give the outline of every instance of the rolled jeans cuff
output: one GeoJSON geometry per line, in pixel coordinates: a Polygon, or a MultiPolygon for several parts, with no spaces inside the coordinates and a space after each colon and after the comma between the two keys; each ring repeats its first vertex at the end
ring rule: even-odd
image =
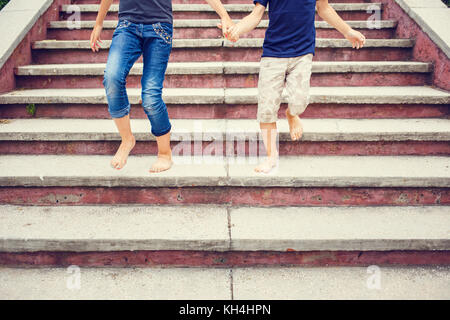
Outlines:
{"type": "Polygon", "coordinates": [[[121,109],[117,110],[111,110],[111,108],[108,109],[109,112],[112,118],[121,118],[129,114],[130,108],[130,104],[127,105],[127,106],[121,109]]]}
{"type": "Polygon", "coordinates": [[[166,130],[154,131],[152,128],[152,134],[157,137],[163,136],[164,135],[170,132],[171,131],[171,127],[172,127],[170,123],[169,122],[169,126],[166,130]]]}

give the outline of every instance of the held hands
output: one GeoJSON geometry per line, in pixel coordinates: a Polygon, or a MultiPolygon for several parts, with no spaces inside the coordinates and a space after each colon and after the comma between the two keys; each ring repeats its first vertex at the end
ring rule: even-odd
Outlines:
{"type": "Polygon", "coordinates": [[[222,30],[223,36],[227,39],[233,42],[236,42],[239,38],[239,34],[236,38],[236,35],[232,36],[231,34],[237,25],[230,19],[225,18],[223,19],[222,19],[221,23],[217,24],[217,27],[222,30]]]}
{"type": "Polygon", "coordinates": [[[365,37],[363,34],[353,29],[350,29],[345,35],[344,33],[345,38],[352,43],[352,48],[360,49],[361,48],[364,46],[366,38],[365,37]]]}
{"type": "Polygon", "coordinates": [[[96,25],[93,30],[91,34],[90,41],[90,46],[92,51],[94,52],[98,52],[100,48],[100,43],[102,43],[100,37],[102,30],[102,26],[96,25]]]}
{"type": "Polygon", "coordinates": [[[239,23],[234,25],[228,29],[228,39],[233,42],[234,42],[238,41],[240,36],[243,32],[242,31],[242,25],[239,23]]]}

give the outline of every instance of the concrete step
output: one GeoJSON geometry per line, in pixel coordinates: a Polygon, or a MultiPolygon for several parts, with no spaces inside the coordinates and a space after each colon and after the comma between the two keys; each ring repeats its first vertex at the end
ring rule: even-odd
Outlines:
{"type": "MultiPolygon", "coordinates": [[[[373,10],[382,10],[382,3],[331,3],[332,7],[338,12],[343,19],[364,20],[373,14],[373,10]]],[[[213,9],[208,5],[204,3],[202,4],[173,4],[173,15],[174,19],[217,19],[217,15],[213,9]]],[[[253,10],[254,6],[255,5],[247,3],[245,4],[226,4],[225,7],[233,19],[239,19],[247,15],[253,10]]],[[[79,5],[82,20],[94,20],[99,9],[99,4],[86,4],[84,5],[79,5]]],[[[113,4],[108,12],[106,20],[117,19],[119,6],[117,4],[113,4]]],[[[72,13],[67,5],[63,5],[61,8],[61,20],[65,19],[72,13]]],[[[319,18],[316,14],[316,18],[319,18]]],[[[267,19],[267,14],[265,16],[267,19]]]]}
{"type": "MultiPolygon", "coordinates": [[[[443,121],[399,120],[362,120],[358,122],[353,120],[346,125],[346,121],[303,119],[305,130],[301,143],[291,141],[286,122],[279,122],[279,151],[281,155],[425,155],[450,155],[450,146],[448,142],[448,125],[443,121]]],[[[119,139],[110,120],[93,120],[86,124],[84,120],[43,120],[31,123],[20,120],[5,121],[4,131],[0,129],[0,153],[5,154],[86,154],[107,155],[112,154],[117,150],[119,139]],[[46,132],[48,127],[61,128],[61,125],[68,125],[61,131],[46,132]],[[84,130],[80,130],[79,126],[86,126],[84,130]],[[105,129],[100,133],[99,128],[105,129]]],[[[223,141],[222,154],[237,151],[228,149],[237,143],[242,154],[249,155],[251,144],[248,139],[261,138],[255,120],[238,120],[237,124],[231,125],[228,121],[228,126],[236,126],[235,133],[222,131],[225,126],[221,120],[181,120],[173,119],[172,144],[174,148],[183,140],[183,148],[193,153],[208,148],[212,138],[217,139],[227,137],[229,142],[223,141]],[[194,129],[203,129],[203,133],[194,133],[194,129]],[[244,132],[240,132],[243,127],[249,128],[244,132]]],[[[153,136],[149,134],[149,126],[147,120],[133,120],[133,129],[139,143],[131,154],[156,154],[157,146],[153,136]]],[[[263,152],[261,144],[255,149],[263,152]]]]}
{"type": "MultiPolygon", "coordinates": [[[[315,61],[313,65],[313,73],[311,81],[312,86],[340,85],[345,86],[379,85],[388,86],[424,85],[428,82],[428,78],[432,68],[432,64],[417,62],[404,62],[400,61],[386,62],[381,61],[371,62],[339,61],[341,62],[315,61]]],[[[259,62],[198,62],[178,63],[168,64],[164,86],[166,88],[181,87],[234,88],[257,87],[259,68],[259,62]]],[[[102,87],[105,64],[59,64],[19,66],[16,71],[16,85],[21,88],[67,88],[68,84],[77,83],[78,88],[94,88],[102,87]]],[[[132,69],[127,80],[127,87],[140,87],[143,67],[142,63],[137,63],[132,69]]]]}
{"type": "MultiPolygon", "coordinates": [[[[450,104],[450,93],[429,87],[400,87],[312,87],[310,103],[363,104],[450,104]]],[[[0,104],[64,104],[68,103],[83,104],[106,104],[106,96],[103,88],[96,89],[41,89],[19,90],[0,95],[0,104]]],[[[163,90],[163,97],[168,104],[257,104],[257,88],[233,89],[203,89],[181,88],[168,88],[163,90]]],[[[140,101],[141,89],[132,87],[128,92],[130,104],[138,104],[140,101]]],[[[286,102],[285,94],[282,101],[286,102]]]]}
{"type": "MultiPolygon", "coordinates": [[[[79,269],[53,268],[28,269],[24,268],[0,268],[0,278],[2,285],[0,289],[0,299],[59,299],[147,299],[164,300],[168,299],[179,300],[248,300],[267,299],[278,300],[295,299],[299,300],[318,299],[389,299],[397,300],[416,299],[439,299],[448,300],[450,296],[448,290],[450,274],[450,268],[446,267],[389,267],[370,269],[363,267],[344,267],[285,268],[281,267],[271,268],[239,268],[225,269],[203,268],[83,268],[79,269]],[[78,278],[80,286],[76,287],[78,278]]],[[[224,313],[220,308],[216,313],[224,313]]]]}
{"type": "MultiPolygon", "coordinates": [[[[301,143],[291,141],[287,121],[279,121],[279,150],[281,155],[446,155],[450,154],[450,120],[441,119],[303,119],[304,133],[301,143]]],[[[87,154],[106,155],[113,154],[117,148],[120,139],[112,120],[60,119],[13,119],[0,124],[0,154],[87,154]]],[[[183,148],[188,148],[192,153],[207,149],[210,143],[221,143],[222,147],[221,153],[225,156],[231,147],[238,146],[245,155],[249,155],[253,141],[261,138],[258,124],[253,120],[184,120],[174,119],[171,140],[174,149],[183,140],[183,148]]],[[[147,119],[132,120],[132,128],[138,143],[132,154],[155,154],[157,150],[155,139],[149,132],[150,127],[147,119]]],[[[258,151],[263,152],[262,146],[256,146],[258,151]]]]}
{"type": "MultiPolygon", "coordinates": [[[[302,141],[440,141],[450,141],[450,120],[444,119],[303,119],[304,133],[302,141]]],[[[115,126],[111,120],[89,119],[13,119],[0,124],[0,141],[121,141],[115,126]]],[[[226,140],[227,136],[240,140],[249,140],[259,133],[259,126],[255,120],[204,120],[198,119],[190,120],[174,119],[172,123],[172,141],[185,141],[189,138],[193,141],[211,141],[212,137],[216,140],[226,140]]],[[[132,128],[137,140],[142,141],[156,140],[154,136],[150,134],[148,119],[132,119],[132,128]]],[[[278,128],[280,141],[290,141],[289,130],[287,121],[280,121],[278,128]]]]}
{"type": "Polygon", "coordinates": [[[253,169],[260,159],[254,157],[233,157],[213,156],[214,147],[201,155],[189,156],[178,156],[174,158],[175,165],[171,170],[156,175],[148,172],[150,164],[156,159],[152,156],[131,156],[126,167],[118,172],[109,166],[110,156],[28,155],[0,155],[0,186],[5,187],[120,187],[128,188],[139,187],[165,187],[170,188],[193,187],[287,187],[291,188],[308,187],[415,187],[424,188],[429,187],[450,188],[450,163],[448,157],[422,156],[360,156],[311,156],[281,157],[279,166],[268,175],[255,173],[253,169]]]}
{"type": "MultiPolygon", "coordinates": [[[[174,39],[170,62],[178,62],[221,61],[259,61],[262,53],[263,38],[244,38],[235,43],[220,39],[174,39]]],[[[411,55],[411,49],[414,45],[414,40],[408,39],[368,39],[364,48],[357,50],[352,48],[350,43],[345,39],[319,38],[316,42],[316,61],[402,61],[409,60],[411,55]]],[[[94,54],[90,49],[88,40],[42,40],[33,43],[33,61],[38,64],[67,63],[98,63],[106,61],[111,41],[107,40],[103,41],[102,50],[94,54]]],[[[141,57],[137,62],[142,62],[141,57]]]]}
{"type": "MultiPolygon", "coordinates": [[[[427,73],[432,71],[432,65],[428,63],[409,61],[378,61],[368,62],[346,61],[314,61],[312,69],[314,73],[378,73],[376,72],[385,73],[391,72],[400,73],[427,73]]],[[[258,74],[259,70],[259,62],[196,62],[178,63],[168,63],[166,75],[228,74],[234,75],[241,74],[258,74]]],[[[101,63],[97,64],[61,64],[31,65],[19,66],[16,70],[16,75],[21,76],[55,76],[76,75],[83,76],[87,75],[91,76],[95,75],[102,76],[105,69],[106,64],[101,63]]],[[[136,63],[130,71],[130,75],[142,75],[143,63],[136,63]]]]}
{"type": "MultiPolygon", "coordinates": [[[[222,38],[222,31],[216,27],[220,20],[214,19],[176,19],[174,22],[174,39],[189,38],[222,38]]],[[[47,39],[66,40],[84,40],[90,38],[90,34],[96,21],[81,21],[75,30],[71,21],[50,21],[47,33],[47,39]]],[[[397,21],[389,20],[379,21],[377,28],[373,28],[367,21],[353,21],[351,20],[347,23],[352,27],[361,31],[368,38],[373,38],[384,39],[393,37],[397,25],[397,21]]],[[[317,38],[343,38],[343,36],[330,25],[324,21],[315,21],[317,38]]],[[[248,33],[242,36],[242,38],[263,38],[268,24],[268,20],[263,20],[254,31],[248,33]]],[[[117,21],[113,20],[104,21],[102,39],[110,40],[117,25],[117,21]]]]}
{"type": "Polygon", "coordinates": [[[449,208],[444,206],[424,207],[340,207],[229,208],[211,206],[169,207],[154,206],[128,207],[107,206],[31,207],[1,206],[0,225],[0,252],[34,252],[41,251],[92,252],[156,250],[243,251],[380,251],[403,250],[448,250],[450,246],[450,219],[449,208]]]}
{"type": "MultiPolygon", "coordinates": [[[[449,93],[427,87],[410,86],[406,87],[311,87],[311,103],[302,116],[304,118],[437,118],[447,118],[450,111],[449,93]]],[[[69,118],[93,118],[100,119],[111,118],[107,110],[104,89],[48,89],[18,90],[0,96],[0,118],[28,118],[32,117],[69,118]]],[[[257,89],[200,89],[166,88],[163,92],[171,118],[194,119],[255,119],[257,106],[257,89]]],[[[128,91],[132,105],[140,104],[140,89],[130,87],[128,91]]],[[[131,109],[131,117],[136,118],[146,118],[141,106],[136,106],[131,109]]],[[[284,118],[287,105],[283,103],[279,112],[279,117],[284,118]]]]}
{"type": "MultiPolygon", "coordinates": [[[[263,38],[253,38],[249,39],[241,39],[235,43],[226,40],[218,39],[173,39],[173,48],[217,48],[225,46],[231,48],[262,48],[264,40],[263,38]]],[[[42,40],[33,43],[33,49],[44,49],[48,50],[55,49],[90,49],[90,44],[88,40],[42,40]]],[[[365,46],[367,48],[392,48],[411,48],[414,44],[414,40],[408,39],[367,39],[365,46]]],[[[317,39],[316,44],[317,48],[352,48],[352,44],[345,39],[317,39]]],[[[101,49],[109,49],[111,42],[110,40],[104,40],[101,49]]]]}

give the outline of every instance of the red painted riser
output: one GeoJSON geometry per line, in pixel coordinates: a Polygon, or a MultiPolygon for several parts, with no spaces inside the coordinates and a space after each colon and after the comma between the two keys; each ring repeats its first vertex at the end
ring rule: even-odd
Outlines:
{"type": "MultiPolygon", "coordinates": [[[[173,12],[173,19],[217,19],[220,17],[214,12],[178,12],[173,12]]],[[[338,13],[341,18],[345,20],[366,20],[374,13],[368,13],[364,11],[340,11],[338,13]]],[[[95,21],[97,16],[97,12],[81,12],[81,21],[95,21]]],[[[248,15],[251,12],[229,12],[229,14],[232,19],[239,20],[248,15]]],[[[118,12],[109,12],[104,20],[118,20],[118,12]]],[[[60,20],[67,20],[71,15],[64,12],[60,12],[60,20]]],[[[263,16],[263,19],[268,19],[268,15],[266,12],[263,16]]],[[[322,20],[317,14],[316,15],[316,20],[322,20]]]]}
{"type": "MultiPolygon", "coordinates": [[[[429,74],[417,73],[340,73],[324,74],[312,74],[311,86],[420,86],[429,83],[429,74]]],[[[248,88],[257,87],[258,79],[258,75],[253,74],[249,75],[166,75],[164,87],[169,88],[248,88]]],[[[21,76],[16,78],[16,83],[19,88],[32,88],[36,89],[51,88],[103,88],[102,82],[104,76],[21,76]]],[[[136,76],[130,75],[127,79],[127,87],[132,88],[141,87],[141,76],[136,76]]]]}
{"type": "MultiPolygon", "coordinates": [[[[279,145],[279,151],[281,155],[365,155],[425,155],[446,156],[450,155],[450,144],[447,142],[425,142],[421,141],[393,142],[312,142],[308,141],[299,143],[287,141],[282,141],[279,145]]],[[[67,142],[53,141],[33,141],[29,142],[19,141],[0,141],[0,154],[64,154],[113,155],[119,146],[119,142],[101,141],[71,141],[67,142]]],[[[148,154],[153,155],[157,154],[157,149],[156,142],[150,141],[138,141],[137,146],[133,149],[132,154],[148,154]]],[[[203,142],[203,151],[211,142],[203,142]]],[[[226,146],[223,144],[223,155],[226,155],[226,146]]],[[[179,142],[172,142],[172,148],[176,146],[179,142]]],[[[191,144],[191,154],[194,154],[193,144],[191,144]]],[[[239,149],[235,143],[234,149],[234,153],[239,149]]],[[[246,155],[248,155],[248,143],[246,143],[246,155]]],[[[195,148],[199,148],[196,144],[195,148]]],[[[264,153],[263,149],[260,153],[264,153]]]]}
{"type": "MultiPolygon", "coordinates": [[[[409,60],[411,53],[411,48],[368,48],[366,47],[359,50],[348,48],[317,48],[314,60],[317,61],[402,61],[409,60]]],[[[237,48],[220,47],[216,48],[174,48],[171,53],[170,62],[176,62],[229,61],[260,61],[262,50],[261,48],[237,48]]],[[[62,50],[58,49],[46,50],[33,50],[33,63],[38,64],[69,63],[106,63],[109,50],[102,50],[96,53],[86,49],[82,50],[62,50]]],[[[143,61],[140,58],[138,62],[143,61]]]]}
{"type": "MultiPolygon", "coordinates": [[[[217,38],[222,38],[221,30],[217,28],[174,28],[174,38],[176,39],[217,38]]],[[[47,35],[47,39],[66,40],[85,40],[90,39],[90,35],[93,29],[66,30],[56,29],[49,29],[47,35]]],[[[389,39],[393,37],[395,29],[363,29],[358,31],[361,31],[368,39],[389,39]]],[[[316,36],[319,38],[343,38],[342,34],[334,29],[316,29],[316,36]]],[[[265,29],[257,29],[249,33],[245,34],[240,38],[264,38],[265,34],[265,29]]],[[[104,29],[102,33],[102,39],[106,40],[110,40],[115,29],[104,29]]]]}
{"type": "Polygon", "coordinates": [[[242,251],[212,252],[206,251],[117,251],[113,252],[86,252],[82,253],[72,252],[46,252],[24,253],[12,253],[0,252],[0,265],[11,267],[17,266],[26,267],[64,267],[75,265],[82,267],[221,267],[295,266],[363,266],[376,265],[380,266],[401,265],[450,265],[450,251],[308,251],[304,252],[292,251],[281,252],[267,251],[246,252],[242,251]]]}
{"type": "MultiPolygon", "coordinates": [[[[190,205],[205,204],[223,204],[237,206],[243,205],[258,206],[373,206],[385,205],[406,206],[441,205],[450,205],[450,188],[338,188],[330,187],[326,188],[258,187],[223,187],[141,188],[127,187],[123,188],[81,187],[0,187],[0,203],[16,205],[53,205],[140,204],[190,205]]],[[[149,169],[151,164],[149,160],[149,169]]]]}
{"type": "MultiPolygon", "coordinates": [[[[305,118],[382,118],[439,118],[448,117],[450,111],[449,106],[443,105],[346,105],[321,104],[310,104],[302,116],[305,118]]],[[[256,113],[257,107],[254,103],[253,105],[168,105],[170,118],[191,119],[256,119],[256,113]]],[[[42,105],[38,104],[35,117],[64,118],[110,118],[106,105],[82,105],[68,104],[63,106],[59,105],[42,105]]],[[[25,105],[2,105],[0,108],[0,118],[30,118],[31,116],[27,113],[25,105]]],[[[141,106],[136,105],[132,107],[131,114],[131,118],[146,118],[141,106]]],[[[280,109],[279,116],[281,118],[285,117],[284,113],[286,109],[286,105],[282,105],[280,109]]]]}

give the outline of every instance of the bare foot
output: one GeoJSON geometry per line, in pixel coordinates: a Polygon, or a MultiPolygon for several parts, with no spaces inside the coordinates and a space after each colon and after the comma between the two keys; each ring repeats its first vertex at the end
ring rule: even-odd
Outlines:
{"type": "Polygon", "coordinates": [[[173,164],[173,162],[170,154],[169,156],[164,155],[164,156],[159,154],[157,160],[153,163],[149,171],[152,173],[156,173],[168,170],[169,169],[170,169],[173,164]]]}
{"type": "Polygon", "coordinates": [[[269,173],[278,163],[278,155],[271,157],[267,157],[267,159],[260,164],[254,169],[256,172],[265,173],[269,173]]]}
{"type": "Polygon", "coordinates": [[[292,140],[295,141],[300,140],[303,134],[303,129],[302,125],[298,116],[292,116],[287,109],[286,112],[287,119],[289,124],[290,135],[292,140]]]}
{"type": "Polygon", "coordinates": [[[134,136],[130,139],[126,140],[122,140],[121,144],[118,149],[115,155],[111,161],[111,166],[116,169],[118,170],[122,169],[125,165],[130,152],[134,147],[136,142],[134,136]]]}

